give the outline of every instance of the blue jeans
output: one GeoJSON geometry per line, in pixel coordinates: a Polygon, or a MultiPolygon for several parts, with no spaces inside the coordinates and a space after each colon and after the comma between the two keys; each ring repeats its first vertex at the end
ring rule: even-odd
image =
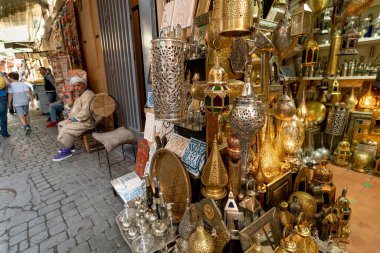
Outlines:
{"type": "Polygon", "coordinates": [[[46,97],[47,95],[48,101],[49,103],[53,103],[56,102],[56,98],[57,96],[55,91],[53,92],[46,92],[46,97]]]}
{"type": "Polygon", "coordinates": [[[1,125],[0,123],[1,129],[1,134],[2,136],[6,136],[8,135],[7,126],[7,103],[8,101],[7,96],[0,96],[0,119],[1,125]]]}
{"type": "Polygon", "coordinates": [[[57,111],[63,111],[64,109],[64,107],[63,102],[60,102],[58,101],[53,103],[49,105],[50,116],[51,122],[57,122],[57,111]]]}

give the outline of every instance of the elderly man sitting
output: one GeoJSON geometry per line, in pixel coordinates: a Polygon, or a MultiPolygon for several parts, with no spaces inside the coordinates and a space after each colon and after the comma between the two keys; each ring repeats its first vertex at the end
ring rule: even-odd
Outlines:
{"type": "Polygon", "coordinates": [[[59,132],[57,139],[59,142],[63,144],[63,148],[58,151],[58,155],[54,157],[53,161],[61,161],[72,156],[72,154],[75,150],[74,142],[79,136],[88,130],[95,128],[94,119],[96,123],[101,118],[97,117],[93,118],[90,112],[90,104],[95,95],[92,91],[87,88],[87,80],[79,77],[72,77],[70,81],[74,88],[74,95],[76,98],[71,111],[67,120],[62,121],[58,124],[58,128],[59,132]]]}

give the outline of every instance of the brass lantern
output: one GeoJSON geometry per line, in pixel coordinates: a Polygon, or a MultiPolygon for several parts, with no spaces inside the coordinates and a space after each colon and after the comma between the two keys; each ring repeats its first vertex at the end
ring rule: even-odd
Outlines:
{"type": "Polygon", "coordinates": [[[340,102],[342,98],[342,95],[340,90],[340,86],[338,81],[336,77],[333,82],[331,87],[330,88],[330,95],[331,93],[330,103],[333,103],[340,102]]]}
{"type": "Polygon", "coordinates": [[[219,151],[216,138],[215,136],[211,152],[205,165],[201,175],[202,187],[201,192],[204,197],[209,198],[216,200],[222,199],[227,195],[227,191],[225,187],[227,186],[228,182],[228,176],[227,171],[219,151]]]}
{"type": "Polygon", "coordinates": [[[305,137],[304,130],[305,132],[304,125],[300,119],[295,115],[293,115],[290,121],[286,121],[282,122],[281,128],[280,131],[282,137],[282,141],[285,152],[285,153],[291,157],[294,157],[302,146],[304,141],[304,135],[305,137]]]}
{"type": "Polygon", "coordinates": [[[312,25],[312,12],[310,8],[306,3],[302,2],[301,2],[292,15],[292,21],[291,36],[294,37],[305,35],[309,35],[311,31],[312,25]]]}
{"type": "Polygon", "coordinates": [[[215,66],[210,70],[208,80],[208,87],[204,91],[204,105],[207,110],[212,113],[219,113],[223,111],[229,107],[230,100],[229,95],[229,90],[226,85],[227,83],[226,81],[228,77],[224,69],[220,66],[218,58],[217,58],[215,66]]]}
{"type": "Polygon", "coordinates": [[[314,39],[310,39],[306,47],[303,51],[302,60],[303,65],[306,66],[316,65],[318,61],[319,53],[320,48],[319,47],[317,43],[314,39]]]}
{"type": "Polygon", "coordinates": [[[348,30],[342,37],[342,42],[340,50],[340,54],[343,55],[353,55],[358,54],[357,46],[358,44],[358,39],[361,37],[359,33],[355,28],[348,30]]]}
{"type": "Polygon", "coordinates": [[[223,9],[222,15],[223,25],[219,35],[229,37],[235,37],[248,35],[251,33],[250,29],[252,25],[253,17],[253,0],[223,0],[223,5],[222,9],[223,9]]]}
{"type": "Polygon", "coordinates": [[[339,166],[347,166],[349,163],[351,159],[352,154],[350,146],[350,144],[348,141],[348,137],[346,136],[344,136],[343,141],[339,142],[337,149],[334,152],[334,163],[338,165],[339,166]]]}
{"type": "Polygon", "coordinates": [[[363,111],[371,111],[376,108],[377,102],[376,98],[372,92],[372,86],[371,84],[367,92],[359,99],[358,108],[363,111]]]}

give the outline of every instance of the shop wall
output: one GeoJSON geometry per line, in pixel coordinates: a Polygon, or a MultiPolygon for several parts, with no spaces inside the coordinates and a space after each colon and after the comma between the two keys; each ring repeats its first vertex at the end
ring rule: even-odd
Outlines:
{"type": "Polygon", "coordinates": [[[95,93],[99,93],[103,92],[107,93],[107,81],[105,71],[104,60],[102,51],[100,31],[97,2],[93,0],[82,0],[81,3],[82,3],[81,8],[78,9],[78,16],[81,36],[80,36],[85,68],[87,70],[88,74],[89,83],[91,88],[95,93]]]}
{"type": "Polygon", "coordinates": [[[118,102],[119,118],[119,122],[123,125],[133,130],[142,131],[142,123],[140,103],[140,99],[136,66],[136,55],[134,45],[134,33],[132,21],[131,2],[123,0],[97,0],[99,13],[99,21],[101,30],[102,46],[105,62],[105,66],[108,83],[108,91],[118,102]]]}

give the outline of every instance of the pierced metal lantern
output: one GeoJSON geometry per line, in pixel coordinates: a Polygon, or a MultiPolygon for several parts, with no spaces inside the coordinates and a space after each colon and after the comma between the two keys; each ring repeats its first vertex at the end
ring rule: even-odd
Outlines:
{"type": "Polygon", "coordinates": [[[223,21],[223,27],[220,33],[221,36],[230,37],[236,37],[248,35],[251,33],[250,29],[252,25],[253,17],[253,0],[223,0],[223,13],[222,17],[223,21]]]}
{"type": "Polygon", "coordinates": [[[228,174],[218,148],[216,136],[213,143],[211,152],[202,171],[201,179],[202,183],[202,187],[201,192],[203,196],[216,200],[222,199],[227,195],[227,191],[225,187],[227,186],[228,182],[228,174]]]}
{"type": "Polygon", "coordinates": [[[295,105],[294,100],[287,94],[288,92],[288,87],[286,83],[284,87],[284,92],[283,96],[279,99],[273,107],[273,113],[275,117],[281,120],[290,120],[295,113],[296,113],[297,109],[295,105]]]}
{"type": "Polygon", "coordinates": [[[292,37],[305,35],[309,35],[311,31],[312,25],[312,12],[310,8],[306,3],[302,2],[301,2],[292,15],[292,22],[291,35],[292,37]]]}
{"type": "Polygon", "coordinates": [[[336,103],[330,110],[327,117],[327,122],[326,126],[325,133],[330,135],[339,136],[343,135],[347,120],[347,115],[348,117],[347,110],[345,104],[346,103],[336,103]]]}
{"type": "Polygon", "coordinates": [[[220,66],[218,58],[217,58],[215,66],[210,70],[208,79],[208,87],[204,91],[204,96],[205,108],[210,112],[215,113],[219,113],[223,111],[228,108],[230,103],[229,90],[227,86],[227,80],[228,76],[224,69],[220,66]]]}
{"type": "Polygon", "coordinates": [[[359,33],[356,29],[349,29],[342,37],[342,42],[340,50],[340,54],[345,55],[353,55],[358,54],[357,46],[358,44],[358,39],[361,37],[359,33]]]}
{"type": "Polygon", "coordinates": [[[286,154],[292,157],[296,155],[299,150],[302,146],[304,141],[305,133],[304,125],[300,119],[295,115],[294,114],[290,121],[286,121],[282,122],[280,132],[282,139],[283,146],[286,154]]]}
{"type": "Polygon", "coordinates": [[[272,39],[274,47],[275,46],[278,56],[282,59],[284,59],[292,50],[295,45],[294,40],[295,39],[291,37],[291,18],[287,10],[284,17],[281,21],[280,21],[273,32],[272,39]]]}
{"type": "Polygon", "coordinates": [[[264,125],[265,115],[263,106],[261,102],[253,92],[253,88],[250,81],[250,75],[249,71],[246,75],[246,79],[242,94],[237,98],[234,101],[233,107],[230,114],[230,122],[232,130],[239,140],[242,156],[242,163],[241,167],[242,171],[242,176],[244,176],[246,171],[246,166],[247,158],[251,142],[253,138],[264,125]]]}
{"type": "Polygon", "coordinates": [[[151,41],[151,55],[152,67],[151,71],[152,77],[152,84],[154,99],[155,118],[160,120],[173,121],[177,121],[183,119],[185,114],[182,87],[184,83],[184,43],[178,38],[172,38],[167,35],[169,34],[165,34],[161,37],[151,41]]]}
{"type": "Polygon", "coordinates": [[[319,47],[317,43],[314,39],[310,39],[306,47],[303,51],[302,60],[303,65],[305,66],[309,66],[316,65],[318,61],[319,53],[320,48],[319,47]]]}

